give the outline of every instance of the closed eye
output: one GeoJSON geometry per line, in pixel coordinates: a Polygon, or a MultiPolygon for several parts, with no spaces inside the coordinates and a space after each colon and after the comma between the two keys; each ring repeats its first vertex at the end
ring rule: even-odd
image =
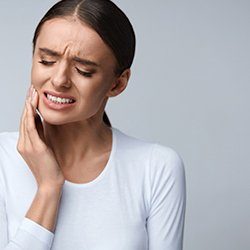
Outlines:
{"type": "Polygon", "coordinates": [[[46,66],[52,65],[56,62],[54,61],[48,61],[42,60],[38,62],[44,65],[48,65],[46,66]]]}
{"type": "MultiPolygon", "coordinates": [[[[80,70],[76,67],[75,68],[79,74],[80,74],[86,77],[92,77],[92,74],[94,73],[82,71],[80,70]]],[[[55,63],[57,62],[55,61],[50,61],[42,60],[38,62],[44,65],[49,66],[50,66],[54,64],[55,63]]]]}
{"type": "Polygon", "coordinates": [[[80,74],[86,77],[92,77],[92,74],[94,73],[89,72],[85,72],[80,70],[76,67],[75,68],[79,74],[80,74]]]}

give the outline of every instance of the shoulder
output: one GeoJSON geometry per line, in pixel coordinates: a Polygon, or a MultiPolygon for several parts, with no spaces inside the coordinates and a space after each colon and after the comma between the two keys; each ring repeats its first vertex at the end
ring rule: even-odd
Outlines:
{"type": "Polygon", "coordinates": [[[181,202],[185,200],[186,192],[186,180],[184,164],[182,157],[180,155],[174,148],[157,143],[155,143],[152,152],[150,166],[150,170],[149,179],[151,189],[150,191],[152,200],[157,199],[165,199],[162,197],[168,197],[173,202],[177,201],[181,201],[181,202]]]}
{"type": "Polygon", "coordinates": [[[129,166],[132,166],[133,176],[136,176],[136,182],[140,184],[140,177],[143,177],[145,202],[148,212],[153,205],[156,208],[162,206],[158,204],[166,203],[168,207],[172,203],[179,204],[184,204],[186,195],[186,182],[184,162],[179,152],[171,146],[164,145],[155,141],[149,141],[131,136],[124,133],[119,135],[124,142],[122,147],[123,151],[119,154],[119,158],[126,162],[129,160],[129,166]],[[129,151],[129,154],[125,153],[129,151]]]}
{"type": "Polygon", "coordinates": [[[154,143],[152,141],[148,141],[138,137],[134,136],[123,131],[117,128],[113,128],[114,132],[116,136],[116,150],[119,155],[120,160],[122,158],[133,160],[131,159],[135,158],[138,163],[140,159],[145,160],[148,158],[152,150],[153,146],[154,143]]]}
{"type": "Polygon", "coordinates": [[[180,155],[174,148],[157,143],[155,143],[152,151],[150,163],[150,173],[151,181],[155,183],[162,183],[162,185],[166,185],[167,183],[172,185],[179,186],[182,190],[184,186],[185,188],[185,182],[186,182],[184,161],[180,155]]]}
{"type": "Polygon", "coordinates": [[[172,171],[183,171],[184,169],[184,163],[182,158],[179,153],[174,148],[157,143],[154,143],[151,156],[151,164],[153,165],[157,168],[161,168],[163,167],[168,169],[172,171]]]}
{"type": "Polygon", "coordinates": [[[175,173],[180,172],[178,173],[184,172],[184,163],[182,158],[178,152],[173,148],[169,146],[164,145],[154,141],[147,140],[130,135],[127,134],[116,128],[115,127],[116,134],[119,138],[119,145],[118,150],[122,150],[120,156],[125,155],[126,151],[130,154],[132,158],[139,162],[140,158],[143,162],[147,162],[150,168],[150,172],[170,171],[175,173]]]}
{"type": "Polygon", "coordinates": [[[14,131],[10,132],[8,131],[4,131],[6,132],[0,132],[0,150],[5,150],[10,149],[14,147],[16,147],[16,143],[18,138],[19,133],[18,131],[14,131]]]}

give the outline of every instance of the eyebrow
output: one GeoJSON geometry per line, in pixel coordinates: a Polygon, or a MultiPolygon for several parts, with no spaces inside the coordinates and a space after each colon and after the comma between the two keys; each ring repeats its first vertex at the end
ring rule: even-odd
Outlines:
{"type": "MultiPolygon", "coordinates": [[[[72,60],[77,62],[83,65],[93,66],[98,67],[100,67],[100,65],[95,62],[90,60],[77,57],[73,57],[72,60]]],[[[61,56],[59,52],[51,50],[52,49],[44,48],[39,48],[39,51],[46,53],[48,55],[56,57],[60,57],[61,56]]]]}

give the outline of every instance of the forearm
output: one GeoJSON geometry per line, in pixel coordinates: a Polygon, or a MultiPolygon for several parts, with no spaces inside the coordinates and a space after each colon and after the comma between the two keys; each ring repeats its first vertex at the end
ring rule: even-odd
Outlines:
{"type": "Polygon", "coordinates": [[[58,210],[60,205],[60,201],[62,192],[62,185],[61,187],[51,188],[38,188],[37,192],[31,205],[25,216],[26,217],[34,221],[47,229],[52,232],[54,232],[57,218],[58,210]]]}

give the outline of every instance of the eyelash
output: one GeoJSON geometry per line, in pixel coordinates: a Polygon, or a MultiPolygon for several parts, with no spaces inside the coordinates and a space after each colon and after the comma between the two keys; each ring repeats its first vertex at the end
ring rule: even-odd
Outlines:
{"type": "MultiPolygon", "coordinates": [[[[80,74],[86,77],[92,77],[92,73],[88,72],[86,72],[79,70],[76,66],[75,68],[79,74],[80,74]]],[[[51,61],[51,62],[43,60],[42,60],[38,62],[46,66],[50,66],[54,64],[55,62],[56,61],[51,61]]]]}

